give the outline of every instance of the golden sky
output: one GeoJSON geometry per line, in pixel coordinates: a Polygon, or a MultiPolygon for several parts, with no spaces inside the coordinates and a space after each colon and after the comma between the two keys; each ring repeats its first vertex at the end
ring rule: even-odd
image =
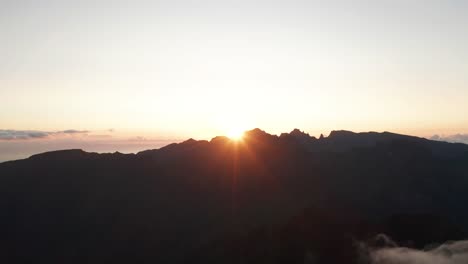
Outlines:
{"type": "Polygon", "coordinates": [[[142,137],[158,140],[190,138],[209,138],[235,130],[258,127],[275,134],[290,131],[296,127],[315,135],[337,129],[360,131],[391,131],[428,137],[437,134],[468,133],[468,30],[468,4],[464,1],[298,1],[216,1],[212,0],[134,1],[45,1],[8,0],[2,2],[0,13],[0,129],[56,132],[70,129],[91,131],[96,134],[113,128],[112,136],[124,139],[142,137]]]}

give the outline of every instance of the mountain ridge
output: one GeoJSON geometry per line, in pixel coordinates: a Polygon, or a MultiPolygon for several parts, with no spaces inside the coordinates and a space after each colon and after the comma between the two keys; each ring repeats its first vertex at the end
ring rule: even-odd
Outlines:
{"type": "MultiPolygon", "coordinates": [[[[380,142],[395,140],[409,140],[437,144],[440,146],[456,146],[459,148],[468,148],[468,144],[432,140],[420,137],[395,133],[386,131],[382,132],[376,132],[372,131],[366,132],[354,132],[347,130],[332,130],[327,137],[317,138],[296,128],[288,133],[281,133],[279,136],[268,133],[258,128],[246,131],[244,137],[249,138],[263,139],[267,138],[280,141],[295,140],[299,143],[304,145],[310,151],[343,151],[343,149],[330,146],[337,143],[347,143],[346,148],[359,147],[368,147],[380,142]]],[[[77,156],[89,154],[93,155],[98,154],[108,155],[112,154],[121,155],[147,155],[151,153],[155,153],[161,151],[167,151],[172,148],[193,147],[199,144],[208,144],[221,143],[226,144],[234,141],[225,136],[217,136],[209,140],[196,140],[192,138],[178,143],[172,143],[157,149],[150,149],[141,151],[137,153],[122,154],[117,152],[113,153],[105,153],[87,152],[81,149],[73,149],[53,151],[35,154],[30,157],[34,159],[48,155],[52,156],[61,155],[77,156]]],[[[12,161],[6,161],[2,163],[11,162],[12,161]]]]}
{"type": "Polygon", "coordinates": [[[0,209],[4,214],[0,221],[0,255],[9,263],[129,263],[243,263],[303,263],[306,256],[313,252],[319,263],[343,263],[362,264],[355,248],[355,241],[370,241],[381,233],[389,235],[400,245],[420,248],[428,244],[461,239],[468,235],[468,215],[465,206],[468,202],[468,145],[441,142],[390,133],[336,131],[318,139],[298,130],[278,136],[255,129],[247,132],[242,140],[232,140],[226,137],[215,137],[209,141],[192,139],[135,154],[110,153],[98,154],[75,149],[43,153],[24,159],[0,164],[0,209]]]}

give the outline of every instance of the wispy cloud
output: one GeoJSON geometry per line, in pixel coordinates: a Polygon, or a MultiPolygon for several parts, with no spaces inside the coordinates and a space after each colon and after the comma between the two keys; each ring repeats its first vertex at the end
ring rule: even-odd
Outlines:
{"type": "Polygon", "coordinates": [[[468,134],[463,134],[445,135],[437,135],[437,134],[430,137],[431,140],[444,141],[456,143],[463,143],[468,144],[468,134]]]}
{"type": "Polygon", "coordinates": [[[0,130],[0,140],[21,140],[30,139],[41,138],[45,138],[49,136],[49,133],[41,131],[33,131],[27,130],[23,131],[15,130],[0,130]]]}
{"type": "Polygon", "coordinates": [[[68,129],[70,130],[67,130],[56,132],[57,133],[74,134],[85,134],[91,132],[87,130],[80,130],[68,129]]]}
{"type": "Polygon", "coordinates": [[[26,130],[0,130],[0,140],[21,140],[38,139],[42,139],[47,138],[52,136],[69,135],[86,135],[91,132],[86,130],[82,130],[68,129],[70,130],[56,131],[48,131],[26,130]]]}

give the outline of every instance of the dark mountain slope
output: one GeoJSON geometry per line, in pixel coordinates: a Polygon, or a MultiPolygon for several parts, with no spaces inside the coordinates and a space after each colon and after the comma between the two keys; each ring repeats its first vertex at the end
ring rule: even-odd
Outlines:
{"type": "Polygon", "coordinates": [[[76,263],[138,263],[159,262],[170,263],[213,260],[228,263],[239,258],[250,264],[245,254],[260,247],[275,251],[276,245],[286,243],[296,245],[283,250],[284,256],[268,254],[270,263],[299,263],[309,251],[314,251],[324,259],[328,252],[316,243],[335,237],[341,251],[341,258],[353,258],[352,239],[364,239],[381,232],[388,232],[405,241],[405,223],[413,223],[421,215],[429,215],[428,220],[442,218],[438,234],[424,231],[427,236],[413,239],[425,243],[446,239],[456,239],[467,230],[468,216],[464,208],[468,201],[468,146],[434,141],[390,133],[355,133],[343,131],[332,132],[328,138],[316,139],[297,130],[277,137],[255,128],[247,132],[243,141],[236,142],[222,136],[206,141],[190,140],[155,150],[144,151],[137,154],[99,154],[73,150],[52,152],[36,155],[28,159],[0,164],[0,209],[1,255],[8,263],[55,263],[59,262],[76,263]],[[259,229],[277,234],[287,230],[285,235],[268,235],[268,241],[249,244],[243,237],[259,229]],[[402,215],[403,223],[392,229],[389,220],[402,215]],[[318,232],[329,228],[336,229],[334,234],[318,232]],[[228,251],[230,247],[240,247],[246,250],[228,251]],[[293,219],[306,219],[299,224],[293,219]],[[309,212],[303,217],[305,208],[309,212]],[[226,241],[218,244],[214,241],[226,241]]]}

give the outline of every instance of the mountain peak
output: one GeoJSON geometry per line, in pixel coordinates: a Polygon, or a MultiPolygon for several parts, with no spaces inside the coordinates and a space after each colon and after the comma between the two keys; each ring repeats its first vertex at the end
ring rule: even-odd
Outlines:
{"type": "Polygon", "coordinates": [[[224,136],[217,136],[213,138],[210,141],[210,143],[217,143],[230,141],[230,139],[228,137],[224,136]]]}
{"type": "Polygon", "coordinates": [[[330,138],[343,137],[352,136],[357,134],[351,131],[343,130],[334,130],[332,131],[331,131],[328,137],[330,138]]]}
{"type": "Polygon", "coordinates": [[[253,128],[255,129],[245,131],[245,133],[250,135],[261,134],[269,134],[267,133],[263,130],[262,130],[259,128],[253,128]]]}
{"type": "Polygon", "coordinates": [[[252,138],[265,137],[265,136],[269,137],[274,136],[258,128],[254,128],[256,129],[249,130],[244,133],[245,137],[248,138],[252,138]]]}
{"type": "Polygon", "coordinates": [[[198,141],[192,138],[189,138],[189,139],[182,142],[181,144],[189,144],[187,145],[197,143],[198,141]]]}
{"type": "Polygon", "coordinates": [[[309,135],[309,134],[302,131],[297,128],[293,129],[289,134],[291,135],[298,136],[309,135]]]}
{"type": "Polygon", "coordinates": [[[316,138],[311,136],[307,133],[300,130],[296,128],[293,130],[288,134],[285,134],[291,136],[296,139],[300,141],[305,142],[311,140],[315,140],[316,138]]]}
{"type": "Polygon", "coordinates": [[[82,157],[89,153],[86,152],[81,149],[71,149],[67,150],[60,150],[47,152],[33,155],[29,158],[34,159],[49,159],[47,158],[56,159],[72,159],[82,157]]]}

